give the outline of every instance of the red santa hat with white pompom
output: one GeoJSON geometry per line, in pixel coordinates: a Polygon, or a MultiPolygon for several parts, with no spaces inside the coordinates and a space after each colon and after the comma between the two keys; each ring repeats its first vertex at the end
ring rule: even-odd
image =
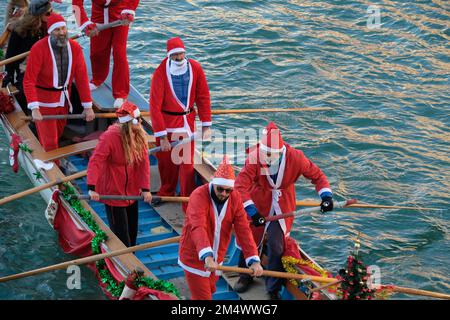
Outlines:
{"type": "Polygon", "coordinates": [[[229,162],[227,157],[226,154],[223,158],[222,162],[215,173],[211,182],[212,184],[231,187],[234,188],[235,176],[234,170],[232,166],[229,162]]]}
{"type": "Polygon", "coordinates": [[[140,117],[140,111],[136,105],[126,100],[118,110],[116,110],[116,114],[120,123],[125,123],[129,121],[133,121],[133,124],[138,124],[138,122],[137,118],[140,117]]]}

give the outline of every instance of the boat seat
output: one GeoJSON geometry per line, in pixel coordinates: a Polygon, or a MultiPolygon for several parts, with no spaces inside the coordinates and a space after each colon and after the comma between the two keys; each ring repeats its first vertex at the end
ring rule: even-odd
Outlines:
{"type": "Polygon", "coordinates": [[[96,138],[95,140],[84,141],[53,150],[40,154],[35,155],[35,158],[39,159],[43,161],[51,161],[70,156],[90,151],[94,149],[98,142],[96,138]]]}

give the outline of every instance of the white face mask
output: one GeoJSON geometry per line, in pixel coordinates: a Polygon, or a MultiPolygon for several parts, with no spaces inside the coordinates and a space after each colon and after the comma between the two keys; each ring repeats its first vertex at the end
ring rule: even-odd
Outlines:
{"type": "Polygon", "coordinates": [[[171,60],[170,65],[170,73],[173,75],[181,75],[187,72],[187,60],[186,58],[180,61],[171,60]]]}

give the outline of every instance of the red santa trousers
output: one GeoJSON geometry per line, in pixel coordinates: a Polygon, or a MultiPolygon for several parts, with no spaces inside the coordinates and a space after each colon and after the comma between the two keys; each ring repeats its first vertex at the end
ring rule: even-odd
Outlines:
{"type": "MultiPolygon", "coordinates": [[[[172,149],[171,151],[156,153],[161,181],[161,187],[157,195],[160,196],[174,196],[176,187],[179,179],[180,183],[180,192],[181,196],[189,196],[195,189],[195,174],[193,158],[194,158],[194,151],[195,145],[193,140],[192,142],[180,151],[172,149]],[[174,158],[183,158],[182,164],[175,164],[172,160],[172,150],[174,150],[174,158]],[[183,151],[190,151],[190,158],[184,157],[183,151]],[[188,159],[189,161],[183,161],[188,159]]],[[[182,207],[185,213],[187,208],[187,203],[183,203],[182,207]]],[[[172,141],[172,134],[169,132],[168,137],[169,141],[172,141]]],[[[156,138],[156,142],[159,147],[160,144],[160,138],[156,138]]],[[[177,140],[178,134],[173,136],[177,140]]]]}
{"type": "MultiPolygon", "coordinates": [[[[62,136],[66,123],[66,119],[62,119],[60,120],[50,120],[36,121],[35,124],[37,129],[38,135],[39,140],[43,148],[46,152],[59,148],[58,140],[62,136]]],[[[40,112],[43,116],[52,115],[68,115],[68,106],[62,107],[39,107],[40,112]]]]}
{"type": "Polygon", "coordinates": [[[191,300],[212,300],[212,295],[216,290],[216,282],[220,278],[213,273],[208,277],[203,277],[199,275],[186,271],[184,271],[185,275],[191,294],[191,300]]]}
{"type": "Polygon", "coordinates": [[[106,79],[109,72],[111,48],[113,52],[113,56],[112,89],[114,99],[115,98],[127,98],[130,90],[129,65],[127,59],[126,50],[129,26],[119,26],[101,31],[98,35],[91,38],[90,47],[90,55],[93,78],[91,82],[97,86],[103,83],[106,79]]]}

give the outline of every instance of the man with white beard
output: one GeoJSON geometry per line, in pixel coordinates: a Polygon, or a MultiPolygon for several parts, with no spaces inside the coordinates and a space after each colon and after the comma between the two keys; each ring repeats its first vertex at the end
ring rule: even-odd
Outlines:
{"type": "Polygon", "coordinates": [[[58,148],[58,141],[62,134],[67,120],[42,120],[44,115],[64,115],[73,110],[70,100],[71,83],[75,80],[84,112],[86,121],[92,121],[95,117],[92,107],[92,101],[89,88],[89,81],[85,62],[82,50],[79,44],[73,40],[69,39],[65,19],[60,15],[52,12],[47,19],[47,29],[49,36],[42,39],[35,43],[31,49],[24,78],[23,85],[28,104],[28,108],[32,110],[32,116],[35,121],[39,139],[45,151],[49,151],[58,148]]]}
{"type": "MultiPolygon", "coordinates": [[[[178,36],[167,40],[167,56],[155,71],[151,80],[150,101],[150,111],[152,125],[157,144],[161,146],[161,152],[156,153],[161,180],[161,187],[157,196],[173,196],[180,177],[180,190],[181,196],[189,196],[195,188],[195,181],[193,160],[194,150],[194,141],[190,144],[186,144],[181,152],[171,152],[170,141],[176,141],[182,138],[191,137],[195,132],[195,118],[196,112],[193,105],[196,104],[202,127],[203,138],[210,137],[211,116],[211,109],[210,94],[205,75],[200,64],[195,60],[186,58],[184,44],[178,36]]],[[[183,210],[187,209],[187,204],[183,203],[183,210]]]]}
{"type": "MultiPolygon", "coordinates": [[[[293,148],[283,141],[280,131],[274,123],[270,122],[264,130],[259,144],[250,150],[244,166],[236,179],[235,188],[240,194],[249,219],[254,223],[251,227],[256,245],[262,250],[264,239],[268,239],[265,245],[267,249],[268,262],[267,269],[274,271],[284,271],[281,259],[284,249],[284,238],[289,235],[294,218],[290,217],[266,223],[265,218],[274,215],[279,215],[294,212],[296,208],[295,182],[302,176],[310,180],[315,186],[316,191],[322,200],[321,207],[322,213],[333,209],[332,191],[325,175],[320,169],[299,150],[293,148]]],[[[283,278],[266,277],[266,289],[270,299],[274,300],[279,299],[279,292],[283,284],[283,278]]],[[[252,277],[242,273],[234,289],[240,293],[246,291],[252,281],[252,277]]],[[[239,267],[245,267],[245,261],[241,253],[239,267]]]]}

